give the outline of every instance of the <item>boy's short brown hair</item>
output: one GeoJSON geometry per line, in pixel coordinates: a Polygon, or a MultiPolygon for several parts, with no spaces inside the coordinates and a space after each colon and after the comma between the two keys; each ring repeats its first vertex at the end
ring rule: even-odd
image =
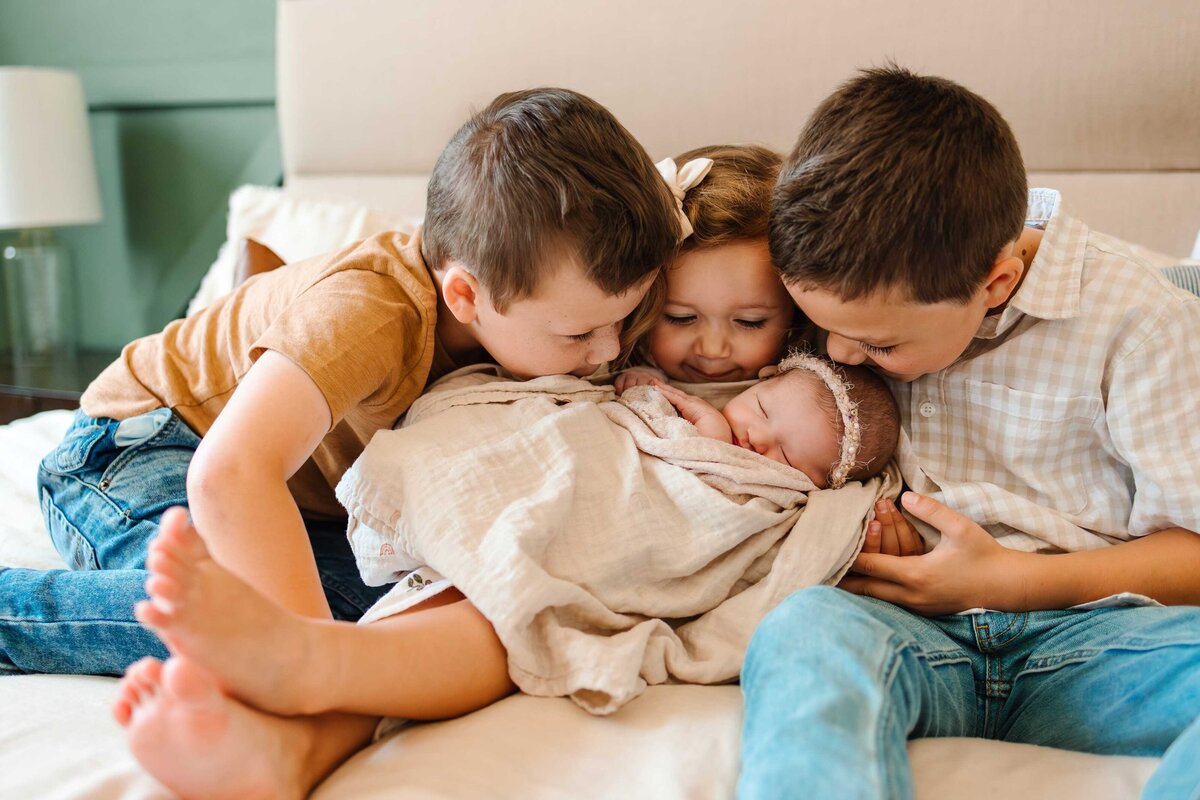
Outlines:
{"type": "Polygon", "coordinates": [[[502,94],[460,128],[438,158],[429,183],[422,250],[427,265],[436,270],[452,259],[461,263],[486,287],[496,308],[503,313],[508,302],[534,294],[546,269],[566,258],[574,258],[588,277],[607,293],[620,294],[663,267],[676,251],[680,226],[672,197],[644,149],[607,109],[586,96],[565,89],[542,88],[502,94]]]}
{"type": "Polygon", "coordinates": [[[674,159],[679,167],[696,158],[709,158],[714,162],[708,174],[699,184],[688,190],[683,201],[683,209],[693,228],[693,234],[682,242],[680,250],[688,251],[767,237],[773,189],[779,175],[782,159],[778,153],[759,145],[713,145],[687,151],[674,159]]]}
{"type": "Polygon", "coordinates": [[[1014,135],[998,111],[983,98],[946,79],[918,75],[896,66],[865,70],[839,88],[815,110],[784,165],[775,192],[770,224],[770,250],[787,284],[832,292],[849,301],[883,290],[900,289],[916,302],[967,301],[980,287],[1001,248],[1019,234],[1024,221],[1028,192],[1025,170],[1014,135]]]}

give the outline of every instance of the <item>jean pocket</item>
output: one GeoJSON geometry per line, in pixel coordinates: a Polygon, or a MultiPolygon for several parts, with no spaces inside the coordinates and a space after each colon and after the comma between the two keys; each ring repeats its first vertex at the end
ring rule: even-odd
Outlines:
{"type": "Polygon", "coordinates": [[[96,445],[104,439],[110,426],[107,422],[79,416],[64,436],[63,440],[48,454],[41,460],[41,467],[51,473],[59,475],[69,475],[81,471],[87,464],[96,445]]]}

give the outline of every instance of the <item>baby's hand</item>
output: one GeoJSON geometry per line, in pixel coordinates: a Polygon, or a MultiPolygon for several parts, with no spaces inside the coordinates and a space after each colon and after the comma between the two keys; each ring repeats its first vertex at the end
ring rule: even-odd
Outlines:
{"type": "Polygon", "coordinates": [[[875,520],[869,522],[862,553],[880,553],[893,556],[903,556],[922,555],[925,551],[923,539],[912,524],[899,511],[892,500],[882,499],[875,504],[875,520]]]}
{"type": "Polygon", "coordinates": [[[655,379],[652,384],[677,410],[682,418],[693,424],[702,435],[732,443],[732,433],[728,423],[720,412],[708,402],[655,379]]]}
{"type": "Polygon", "coordinates": [[[634,367],[620,373],[614,382],[614,387],[617,395],[623,394],[626,390],[635,386],[652,385],[657,381],[661,382],[663,374],[650,368],[634,367]]]}

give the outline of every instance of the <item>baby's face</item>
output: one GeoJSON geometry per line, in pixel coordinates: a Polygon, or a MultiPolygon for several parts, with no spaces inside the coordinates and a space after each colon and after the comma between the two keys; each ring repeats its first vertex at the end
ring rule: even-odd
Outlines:
{"type": "Polygon", "coordinates": [[[774,378],[760,382],[730,400],[722,412],[732,429],[735,443],[804,472],[818,488],[826,488],[830,471],[840,458],[840,447],[835,426],[828,412],[818,403],[819,382],[795,377],[774,378]]]}
{"type": "Polygon", "coordinates": [[[770,259],[766,239],[728,244],[688,252],[676,258],[667,275],[667,298],[662,317],[649,334],[648,345],[655,362],[672,380],[695,383],[728,382],[757,378],[760,368],[777,362],[795,312],[793,304],[770,259]]]}

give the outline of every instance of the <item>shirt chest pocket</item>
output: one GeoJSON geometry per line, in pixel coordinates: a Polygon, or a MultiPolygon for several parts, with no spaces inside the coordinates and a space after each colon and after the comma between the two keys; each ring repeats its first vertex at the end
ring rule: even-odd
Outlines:
{"type": "Polygon", "coordinates": [[[1099,462],[1104,456],[1098,430],[1101,420],[1102,403],[1099,397],[1045,395],[979,381],[967,381],[965,386],[969,410],[970,447],[983,449],[988,455],[980,459],[967,459],[984,473],[972,477],[990,482],[1040,505],[1069,514],[1079,513],[1087,507],[1090,491],[1103,481],[1099,462]]]}

